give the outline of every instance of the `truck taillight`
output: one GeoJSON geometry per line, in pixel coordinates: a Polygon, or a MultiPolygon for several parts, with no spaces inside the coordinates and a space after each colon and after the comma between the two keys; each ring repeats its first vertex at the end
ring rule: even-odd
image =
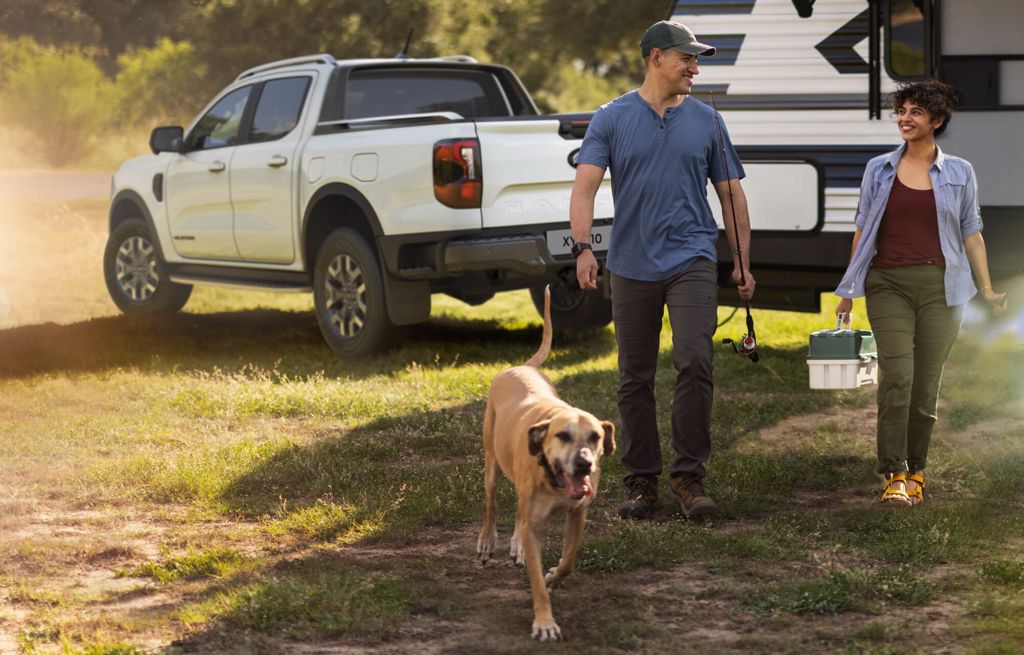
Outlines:
{"type": "Polygon", "coordinates": [[[479,141],[475,139],[450,139],[435,143],[433,153],[433,174],[435,198],[444,205],[454,208],[480,208],[482,203],[482,173],[479,141]]]}

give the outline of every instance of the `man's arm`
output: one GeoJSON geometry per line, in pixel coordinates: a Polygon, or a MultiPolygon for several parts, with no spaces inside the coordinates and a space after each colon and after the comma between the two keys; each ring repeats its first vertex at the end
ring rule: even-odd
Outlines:
{"type": "MultiPolygon", "coordinates": [[[[574,241],[580,243],[589,243],[594,214],[595,197],[604,177],[605,170],[601,167],[589,164],[578,164],[570,201],[570,222],[574,241]]],[[[593,251],[588,250],[581,253],[577,260],[577,277],[580,287],[585,290],[597,288],[596,282],[598,266],[593,251]]]]}
{"type": "Polygon", "coordinates": [[[733,259],[734,269],[732,276],[733,280],[737,285],[740,298],[749,301],[753,296],[756,283],[750,272],[750,224],[746,198],[739,180],[733,179],[713,183],[721,204],[723,220],[733,259]],[[739,251],[742,251],[742,270],[740,260],[739,251]],[[732,197],[730,201],[730,186],[732,197]]]}

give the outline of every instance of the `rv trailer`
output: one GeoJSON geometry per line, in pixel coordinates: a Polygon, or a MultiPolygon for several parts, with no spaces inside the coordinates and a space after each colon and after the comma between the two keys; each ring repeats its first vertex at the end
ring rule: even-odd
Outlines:
{"type": "MultiPolygon", "coordinates": [[[[849,259],[861,177],[868,159],[893,150],[901,143],[886,100],[898,82],[935,77],[953,85],[960,93],[960,106],[938,143],[945,151],[968,159],[976,170],[986,245],[997,290],[1009,277],[1020,274],[1024,257],[1024,42],[1024,0],[678,0],[669,8],[669,18],[690,26],[702,41],[718,47],[715,56],[704,58],[692,92],[705,102],[715,101],[745,167],[753,237],[751,266],[758,280],[757,307],[805,311],[820,311],[821,292],[834,290],[849,259]]],[[[735,292],[724,286],[720,298],[723,304],[736,304],[735,292]]],[[[732,261],[724,237],[719,242],[720,262],[732,261]]],[[[729,272],[721,267],[723,281],[729,272]]]]}

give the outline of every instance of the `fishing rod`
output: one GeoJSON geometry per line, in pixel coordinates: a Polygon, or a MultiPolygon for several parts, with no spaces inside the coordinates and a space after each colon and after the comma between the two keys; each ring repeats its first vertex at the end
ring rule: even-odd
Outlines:
{"type": "MultiPolygon", "coordinates": [[[[724,164],[727,184],[729,188],[728,196],[736,243],[736,253],[740,271],[740,287],[745,286],[746,282],[744,270],[742,247],[734,203],[730,174],[728,164],[728,155],[726,151],[714,94],[712,91],[710,95],[715,116],[715,125],[724,164]]],[[[754,363],[759,362],[759,356],[753,319],[751,313],[749,300],[745,300],[747,332],[737,342],[731,339],[723,339],[722,344],[731,344],[735,352],[750,359],[754,363]]]]}

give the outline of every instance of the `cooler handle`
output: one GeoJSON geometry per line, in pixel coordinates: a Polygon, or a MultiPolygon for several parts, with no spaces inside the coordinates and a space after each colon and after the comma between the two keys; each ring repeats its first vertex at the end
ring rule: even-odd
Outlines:
{"type": "MultiPolygon", "coordinates": [[[[846,313],[838,313],[837,316],[837,323],[836,330],[842,329],[843,323],[846,321],[847,315],[846,313]]],[[[852,323],[851,326],[852,329],[852,323]]]]}

